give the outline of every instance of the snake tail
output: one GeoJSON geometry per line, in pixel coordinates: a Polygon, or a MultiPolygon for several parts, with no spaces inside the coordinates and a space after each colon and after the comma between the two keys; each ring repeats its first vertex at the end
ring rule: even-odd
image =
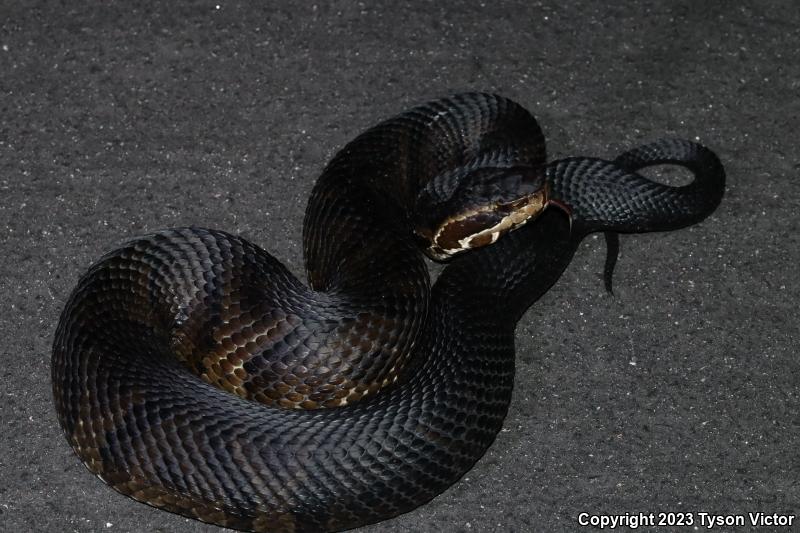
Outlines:
{"type": "Polygon", "coordinates": [[[583,234],[599,231],[632,233],[674,230],[698,223],[712,213],[719,204],[724,193],[725,177],[724,168],[715,154],[700,144],[679,139],[663,139],[637,147],[622,154],[613,161],[587,157],[571,157],[555,161],[546,166],[547,180],[552,190],[552,201],[566,208],[570,214],[574,229],[583,234]],[[694,180],[685,186],[670,186],[651,180],[636,171],[656,165],[676,165],[686,168],[694,174],[694,180]]]}

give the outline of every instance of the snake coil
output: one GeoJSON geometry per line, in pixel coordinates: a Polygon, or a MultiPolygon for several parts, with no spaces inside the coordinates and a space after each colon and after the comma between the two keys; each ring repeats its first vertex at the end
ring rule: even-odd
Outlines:
{"type": "MultiPolygon", "coordinates": [[[[346,529],[386,519],[424,504],[459,479],[490,447],[506,415],[514,381],[514,327],[526,309],[560,277],[586,233],[660,231],[694,224],[713,212],[723,195],[725,175],[718,158],[705,147],[683,140],[663,140],[637,148],[611,160],[572,158],[546,163],[543,134],[533,117],[519,105],[497,95],[470,93],[430,102],[376,125],[346,146],[325,169],[312,192],[303,227],[308,286],[299,281],[271,255],[242,238],[219,231],[197,228],[171,229],[135,239],[103,257],[82,277],[61,314],[53,346],[52,381],[57,416],[70,444],[88,469],[119,492],[156,507],[234,529],[258,531],[321,531],[346,529]],[[548,207],[534,223],[506,217],[519,227],[505,235],[480,233],[480,247],[454,258],[431,287],[416,228],[436,209],[470,199],[469,194],[506,194],[493,184],[463,186],[462,175],[490,174],[499,169],[503,183],[545,183],[548,207]],[[694,182],[682,187],[663,186],[636,173],[640,168],[658,164],[680,164],[694,173],[694,182]]],[[[475,220],[495,215],[480,207],[475,220]]]]}

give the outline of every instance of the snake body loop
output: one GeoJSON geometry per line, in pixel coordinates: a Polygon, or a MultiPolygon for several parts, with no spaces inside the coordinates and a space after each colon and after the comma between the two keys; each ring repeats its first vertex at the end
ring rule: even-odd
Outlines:
{"type": "Polygon", "coordinates": [[[560,277],[583,236],[592,231],[631,232],[673,229],[699,221],[714,210],[724,190],[724,170],[711,151],[688,141],[660,141],[633,150],[612,161],[577,157],[547,164],[542,131],[528,112],[514,102],[495,95],[471,93],[427,103],[377,125],[346,146],[326,168],[311,194],[304,227],[304,247],[309,284],[303,285],[271,255],[242,238],[219,231],[197,228],[172,229],[135,239],[100,259],[83,277],[65,305],[55,336],[52,364],[53,390],[58,418],[71,446],[91,471],[121,493],[160,508],[227,527],[257,531],[321,531],[345,529],[386,519],[421,505],[452,485],[483,455],[500,429],[510,401],[514,372],[514,328],[524,311],[560,277]],[[491,244],[454,258],[432,287],[414,230],[420,191],[444,195],[452,174],[487,168],[520,170],[546,179],[552,200],[569,213],[548,207],[540,217],[491,244]],[[635,173],[640,167],[664,163],[683,165],[696,174],[694,183],[679,189],[658,184],[635,173]]]}

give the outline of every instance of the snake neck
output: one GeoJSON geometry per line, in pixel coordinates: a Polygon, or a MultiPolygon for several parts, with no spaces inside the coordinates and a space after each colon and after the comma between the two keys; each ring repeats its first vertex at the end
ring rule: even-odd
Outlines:
{"type": "Polygon", "coordinates": [[[560,210],[548,208],[538,219],[507,235],[491,246],[473,251],[455,259],[443,272],[434,286],[433,295],[437,297],[443,295],[457,307],[470,310],[471,319],[491,323],[493,328],[512,332],[522,315],[537,300],[557,281],[571,260],[582,237],[571,231],[569,219],[560,210]]]}

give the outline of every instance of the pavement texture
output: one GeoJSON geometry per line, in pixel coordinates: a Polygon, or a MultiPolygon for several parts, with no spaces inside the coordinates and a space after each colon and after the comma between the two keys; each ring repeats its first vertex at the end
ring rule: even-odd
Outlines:
{"type": "Polygon", "coordinates": [[[553,158],[571,155],[613,156],[627,147],[668,135],[696,139],[715,149],[727,168],[729,185],[720,209],[702,224],[674,233],[624,236],[613,298],[602,289],[603,240],[589,237],[558,284],[528,312],[518,326],[518,371],[514,398],[505,426],[490,451],[460,482],[420,509],[362,531],[577,531],[579,513],[604,514],[679,512],[728,514],[755,511],[800,514],[800,381],[798,299],[800,160],[797,137],[800,102],[800,4],[793,2],[626,1],[611,7],[589,1],[447,2],[272,2],[58,3],[1,1],[0,8],[0,285],[5,302],[0,318],[0,531],[187,532],[220,530],[134,502],[112,491],[86,471],[69,448],[55,420],[50,384],[50,348],[59,313],[81,273],[97,258],[130,237],[167,227],[198,225],[239,233],[271,251],[302,277],[301,224],[307,196],[323,165],[344,143],[379,120],[428,99],[464,90],[493,90],[523,103],[540,119],[553,158]]]}

